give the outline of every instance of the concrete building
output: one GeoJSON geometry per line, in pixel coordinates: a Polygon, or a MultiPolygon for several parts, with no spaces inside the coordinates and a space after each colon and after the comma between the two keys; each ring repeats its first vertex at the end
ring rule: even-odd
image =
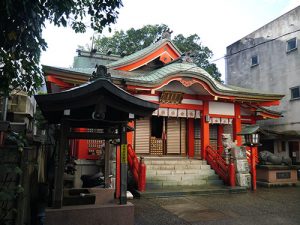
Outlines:
{"type": "Polygon", "coordinates": [[[284,94],[285,96],[278,106],[272,106],[272,109],[282,112],[283,117],[275,120],[266,120],[261,122],[263,128],[269,130],[269,135],[265,136],[263,143],[265,148],[272,150],[277,154],[284,155],[289,155],[296,162],[300,162],[300,118],[299,114],[300,110],[300,53],[298,48],[300,37],[300,5],[294,9],[281,16],[260,28],[227,47],[226,62],[226,83],[232,85],[264,91],[284,94]]]}

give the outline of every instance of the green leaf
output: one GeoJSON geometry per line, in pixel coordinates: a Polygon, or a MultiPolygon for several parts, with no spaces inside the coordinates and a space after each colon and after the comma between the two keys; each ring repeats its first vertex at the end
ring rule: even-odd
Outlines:
{"type": "Polygon", "coordinates": [[[83,22],[83,19],[90,18],[94,29],[100,32],[107,26],[115,22],[118,14],[118,10],[122,5],[122,0],[116,0],[103,1],[93,0],[82,0],[72,1],[68,0],[62,1],[57,0],[53,1],[30,1],[26,0],[19,4],[12,0],[0,1],[0,7],[1,11],[0,16],[1,25],[0,40],[0,93],[7,95],[14,89],[18,88],[25,91],[31,95],[35,93],[43,83],[43,75],[39,63],[41,51],[45,51],[47,47],[47,43],[42,37],[42,31],[47,20],[57,26],[66,26],[70,23],[75,32],[86,32],[86,27],[83,22]]]}

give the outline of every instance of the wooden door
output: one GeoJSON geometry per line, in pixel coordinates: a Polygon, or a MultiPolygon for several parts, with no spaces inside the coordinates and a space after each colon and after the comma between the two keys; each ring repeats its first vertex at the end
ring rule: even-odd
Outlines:
{"type": "Polygon", "coordinates": [[[135,127],[135,150],[137,154],[149,154],[149,148],[150,130],[150,121],[149,117],[145,117],[147,118],[144,118],[136,120],[135,127]]]}
{"type": "Polygon", "coordinates": [[[180,154],[181,147],[181,143],[180,141],[181,137],[180,132],[180,119],[178,118],[168,118],[167,121],[167,154],[180,154]]]}

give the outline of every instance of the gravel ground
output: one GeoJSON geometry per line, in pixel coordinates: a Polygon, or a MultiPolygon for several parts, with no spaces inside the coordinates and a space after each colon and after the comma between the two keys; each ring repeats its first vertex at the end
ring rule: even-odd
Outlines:
{"type": "Polygon", "coordinates": [[[235,194],[228,194],[201,196],[191,196],[164,198],[142,199],[135,199],[131,201],[135,206],[135,225],[188,225],[186,224],[224,225],[300,225],[300,187],[282,187],[278,188],[258,188],[257,192],[248,191],[247,193],[235,194]]]}

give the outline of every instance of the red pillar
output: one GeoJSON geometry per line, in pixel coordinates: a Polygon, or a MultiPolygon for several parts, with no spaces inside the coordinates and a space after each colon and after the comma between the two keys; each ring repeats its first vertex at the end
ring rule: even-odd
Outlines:
{"type": "Polygon", "coordinates": [[[207,121],[207,120],[209,116],[209,102],[207,101],[203,101],[203,112],[201,116],[201,155],[203,160],[206,160],[206,149],[210,142],[209,139],[210,134],[209,133],[209,121],[207,121]]]}
{"type": "Polygon", "coordinates": [[[224,134],[224,129],[223,125],[219,124],[221,125],[218,125],[218,132],[217,130],[218,134],[217,139],[218,151],[221,155],[223,151],[222,136],[223,132],[224,134]]]}
{"type": "Polygon", "coordinates": [[[233,141],[236,141],[236,144],[239,146],[243,145],[242,144],[242,137],[240,135],[236,135],[241,131],[241,112],[240,105],[237,103],[235,103],[234,107],[234,111],[233,128],[233,141]]]}
{"type": "MultiPolygon", "coordinates": [[[[256,165],[258,161],[257,162],[258,155],[258,151],[257,147],[252,147],[250,148],[251,154],[251,172],[252,190],[255,191],[256,191],[256,179],[257,181],[256,174],[256,165]]],[[[251,124],[256,124],[256,118],[254,117],[253,119],[252,117],[251,124]]]]}
{"type": "Polygon", "coordinates": [[[191,158],[195,157],[194,156],[194,119],[190,118],[188,120],[188,156],[191,158]]]}
{"type": "Polygon", "coordinates": [[[252,182],[252,190],[255,191],[256,189],[256,160],[257,148],[255,147],[250,147],[251,155],[251,172],[252,180],[251,178],[252,182]]]}

